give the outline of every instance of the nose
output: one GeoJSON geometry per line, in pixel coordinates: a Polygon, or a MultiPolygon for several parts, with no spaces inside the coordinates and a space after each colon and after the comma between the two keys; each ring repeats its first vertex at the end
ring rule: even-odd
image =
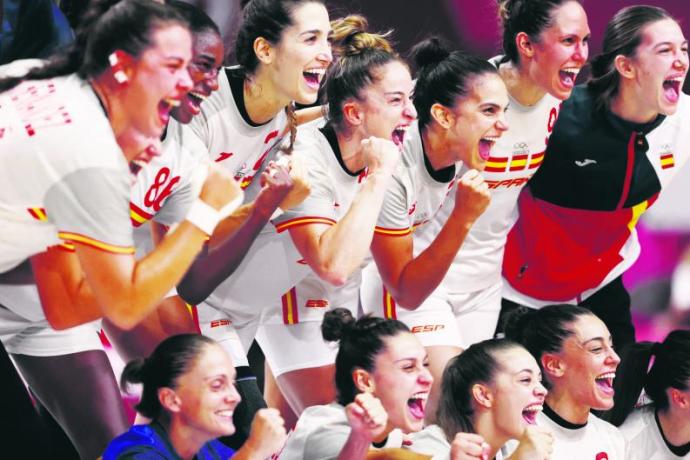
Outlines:
{"type": "Polygon", "coordinates": [[[332,49],[330,44],[327,40],[322,47],[321,51],[317,56],[317,60],[323,64],[327,66],[333,61],[332,49]]]}
{"type": "Polygon", "coordinates": [[[688,54],[680,50],[676,52],[676,58],[673,64],[676,69],[681,71],[685,71],[688,67],[688,54]]]}
{"type": "Polygon", "coordinates": [[[189,72],[186,68],[181,71],[177,84],[177,89],[185,92],[190,91],[193,87],[193,82],[189,72]]]}
{"type": "Polygon", "coordinates": [[[617,366],[620,362],[621,360],[618,354],[617,354],[613,348],[609,348],[609,353],[607,357],[607,364],[617,366]]]}
{"type": "Polygon", "coordinates": [[[419,375],[418,380],[419,382],[424,384],[431,385],[433,382],[433,377],[428,367],[423,367],[422,370],[419,375]]]}
{"type": "Polygon", "coordinates": [[[236,405],[240,403],[242,399],[240,394],[237,390],[236,386],[233,384],[231,384],[225,398],[226,402],[230,403],[234,403],[236,405]]]}
{"type": "Polygon", "coordinates": [[[536,386],[534,390],[534,393],[536,396],[545,398],[546,394],[547,396],[548,391],[540,381],[536,386]]]}
{"type": "Polygon", "coordinates": [[[415,107],[413,103],[409,98],[406,103],[406,105],[403,114],[410,119],[413,120],[417,118],[417,112],[415,107]]]}
{"type": "Polygon", "coordinates": [[[210,91],[213,92],[218,90],[219,88],[218,77],[219,71],[220,70],[216,69],[212,73],[207,80],[207,84],[210,91]]]}
{"type": "Polygon", "coordinates": [[[504,110],[499,117],[496,123],[496,128],[500,131],[504,132],[508,130],[509,128],[509,124],[506,118],[506,114],[504,110]]]}
{"type": "Polygon", "coordinates": [[[587,60],[588,56],[588,43],[584,41],[579,41],[575,48],[575,53],[573,56],[573,60],[580,63],[584,64],[587,60]]]}

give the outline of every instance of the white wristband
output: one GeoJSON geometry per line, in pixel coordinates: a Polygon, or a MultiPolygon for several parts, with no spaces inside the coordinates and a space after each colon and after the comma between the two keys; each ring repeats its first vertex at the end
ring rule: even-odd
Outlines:
{"type": "Polygon", "coordinates": [[[193,224],[209,236],[211,236],[215,228],[221,219],[221,216],[219,212],[204,202],[200,199],[197,199],[192,205],[186,216],[186,220],[193,224]]]}

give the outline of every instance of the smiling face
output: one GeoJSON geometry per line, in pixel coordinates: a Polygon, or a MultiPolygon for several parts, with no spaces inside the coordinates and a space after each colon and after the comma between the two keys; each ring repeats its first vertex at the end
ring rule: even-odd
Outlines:
{"type": "Polygon", "coordinates": [[[457,100],[455,105],[451,110],[451,125],[448,135],[451,150],[457,154],[453,161],[462,161],[467,167],[479,170],[483,170],[490,156],[491,150],[495,142],[508,128],[505,116],[509,101],[506,87],[502,79],[496,73],[486,73],[476,76],[469,85],[470,91],[462,98],[457,100]]]}
{"type": "Polygon", "coordinates": [[[688,70],[688,44],[678,23],[671,19],[664,19],[647,24],[641,31],[641,42],[637,49],[634,57],[628,60],[632,71],[631,79],[625,79],[632,85],[641,111],[659,114],[670,115],[676,112],[681,90],[688,70]]]}
{"type": "Polygon", "coordinates": [[[374,384],[373,394],[380,399],[384,408],[388,414],[388,422],[390,427],[400,429],[405,432],[415,432],[423,429],[426,403],[433,379],[428,369],[428,359],[425,349],[414,335],[405,331],[394,336],[384,339],[385,347],[376,357],[374,363],[375,367],[371,374],[374,384]]]}
{"type": "Polygon", "coordinates": [[[581,315],[570,327],[574,333],[564,341],[561,352],[555,355],[561,360],[564,371],[561,378],[553,379],[554,392],[558,386],[558,392],[567,392],[571,397],[574,403],[582,407],[603,410],[610,409],[613,405],[613,382],[620,359],[613,349],[611,335],[605,325],[596,315],[581,315]]]}
{"type": "Polygon", "coordinates": [[[214,439],[220,436],[231,435],[236,431],[233,422],[233,412],[241,398],[234,385],[235,375],[235,368],[229,355],[219,346],[214,344],[206,346],[191,368],[177,379],[175,392],[180,402],[180,411],[170,415],[179,419],[184,425],[197,434],[199,438],[214,439]]]}
{"type": "Polygon", "coordinates": [[[279,43],[275,45],[275,58],[268,66],[272,82],[279,94],[274,95],[278,98],[283,98],[303,104],[312,104],[316,101],[321,80],[332,59],[330,44],[328,38],[331,29],[327,10],[323,4],[314,2],[300,4],[292,12],[293,24],[284,30],[279,43]]]}
{"type": "Polygon", "coordinates": [[[194,86],[183,98],[180,106],[173,109],[171,113],[174,118],[181,123],[188,124],[194,116],[200,113],[200,106],[203,101],[218,89],[218,71],[224,57],[224,47],[220,36],[214,31],[210,29],[193,35],[192,59],[188,68],[191,79],[194,86]]]}
{"type": "Polygon", "coordinates": [[[402,146],[406,130],[417,116],[416,111],[410,97],[413,89],[413,84],[408,67],[401,62],[396,60],[384,65],[375,71],[376,80],[360,92],[358,100],[354,100],[354,104],[362,111],[363,121],[361,126],[363,138],[372,136],[392,140],[397,146],[402,146]]]}
{"type": "Polygon", "coordinates": [[[529,75],[540,87],[554,97],[563,100],[569,97],[574,87],[577,75],[588,59],[588,45],[590,34],[586,13],[579,2],[571,1],[563,4],[553,10],[552,15],[553,24],[541,33],[538,38],[532,45],[532,55],[529,66],[529,75]]]}
{"type": "Polygon", "coordinates": [[[543,403],[547,392],[541,382],[541,371],[534,357],[521,346],[515,346],[499,353],[497,357],[498,370],[490,387],[493,394],[493,401],[491,409],[498,431],[508,438],[519,439],[527,426],[536,423],[536,414],[543,409],[543,403]]]}
{"type": "Polygon", "coordinates": [[[143,137],[159,138],[168,122],[171,108],[178,105],[192,84],[187,68],[191,58],[192,40],[188,30],[178,25],[167,25],[155,29],[151,34],[151,46],[143,51],[139,57],[133,61],[128,81],[121,92],[131,128],[143,137]]]}

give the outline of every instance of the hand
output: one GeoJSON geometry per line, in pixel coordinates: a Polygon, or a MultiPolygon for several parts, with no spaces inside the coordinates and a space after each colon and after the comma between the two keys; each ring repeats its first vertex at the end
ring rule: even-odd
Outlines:
{"type": "Polygon", "coordinates": [[[482,175],[476,170],[472,169],[463,174],[457,185],[455,200],[455,206],[453,212],[469,223],[473,223],[484,211],[488,206],[491,198],[489,189],[482,175]]]}
{"type": "Polygon", "coordinates": [[[262,189],[256,198],[254,204],[256,210],[266,217],[270,217],[279,205],[295,186],[289,173],[288,167],[279,165],[271,161],[261,175],[261,179],[262,189]]]}
{"type": "Polygon", "coordinates": [[[250,435],[243,447],[245,447],[251,451],[249,458],[264,459],[269,457],[282,449],[287,437],[284,422],[277,409],[269,408],[267,409],[260,409],[255,415],[251,425],[250,435]]]}
{"type": "Polygon", "coordinates": [[[371,137],[361,141],[361,151],[365,165],[368,169],[368,174],[382,173],[389,175],[393,173],[401,156],[399,147],[391,141],[375,137],[371,137]]]}
{"type": "Polygon", "coordinates": [[[451,460],[489,460],[490,450],[490,446],[485,441],[483,437],[477,434],[460,432],[456,434],[451,444],[451,460]]]}
{"type": "Polygon", "coordinates": [[[526,428],[521,437],[517,448],[509,458],[511,460],[549,460],[553,451],[553,436],[551,432],[545,428],[531,425],[526,428]]]}
{"type": "Polygon", "coordinates": [[[387,427],[388,415],[382,405],[380,400],[369,393],[361,393],[356,396],[354,401],[346,406],[346,415],[353,434],[356,434],[371,441],[381,436],[387,427]]]}
{"type": "MultiPolygon", "coordinates": [[[[289,173],[293,186],[291,190],[280,204],[279,207],[283,210],[288,210],[302,203],[309,195],[311,191],[309,181],[307,180],[302,161],[294,155],[291,155],[288,162],[289,173]]],[[[282,159],[278,159],[278,164],[280,164],[282,159]]]]}
{"type": "Polygon", "coordinates": [[[242,195],[243,192],[239,184],[230,174],[220,167],[210,163],[208,165],[208,172],[200,193],[199,198],[207,204],[217,210],[221,209],[226,205],[242,195]]]}

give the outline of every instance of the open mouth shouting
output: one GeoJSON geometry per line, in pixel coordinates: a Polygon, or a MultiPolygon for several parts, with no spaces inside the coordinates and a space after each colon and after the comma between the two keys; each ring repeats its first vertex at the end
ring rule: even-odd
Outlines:
{"type": "Polygon", "coordinates": [[[407,402],[408,410],[413,419],[420,420],[424,419],[426,404],[428,397],[428,391],[415,393],[407,402]]]}
{"type": "Polygon", "coordinates": [[[598,388],[607,396],[612,397],[614,394],[613,384],[615,377],[615,372],[607,372],[596,377],[595,382],[598,388]]]}
{"type": "Polygon", "coordinates": [[[403,144],[404,138],[408,128],[410,126],[406,124],[404,125],[398,125],[393,131],[391,135],[392,141],[400,148],[403,144]]]}
{"type": "Polygon", "coordinates": [[[308,69],[303,72],[303,76],[305,80],[307,86],[314,91],[318,91],[321,81],[324,75],[325,75],[326,69],[322,67],[318,68],[314,68],[308,69]]]}
{"type": "Polygon", "coordinates": [[[561,84],[566,88],[570,89],[574,88],[577,76],[581,69],[577,67],[569,67],[560,70],[559,75],[561,84]]]}
{"type": "Polygon", "coordinates": [[[173,108],[178,107],[181,103],[180,99],[170,98],[165,98],[159,102],[158,107],[158,112],[159,120],[162,126],[167,126],[170,118],[170,113],[173,108]]]}
{"type": "Polygon", "coordinates": [[[481,138],[479,142],[479,146],[478,150],[480,158],[484,161],[486,161],[490,158],[491,150],[494,145],[500,136],[486,136],[481,138]]]}
{"type": "Polygon", "coordinates": [[[186,99],[189,110],[193,115],[199,114],[201,110],[201,104],[205,101],[208,96],[199,92],[193,91],[187,92],[186,99]]]}
{"type": "Polygon", "coordinates": [[[536,420],[537,414],[543,410],[543,406],[541,402],[532,403],[523,409],[522,413],[522,417],[525,422],[529,425],[536,425],[536,420]]]}
{"type": "Polygon", "coordinates": [[[676,104],[680,97],[681,86],[684,79],[684,75],[674,76],[663,81],[663,93],[667,101],[672,104],[676,104]]]}

